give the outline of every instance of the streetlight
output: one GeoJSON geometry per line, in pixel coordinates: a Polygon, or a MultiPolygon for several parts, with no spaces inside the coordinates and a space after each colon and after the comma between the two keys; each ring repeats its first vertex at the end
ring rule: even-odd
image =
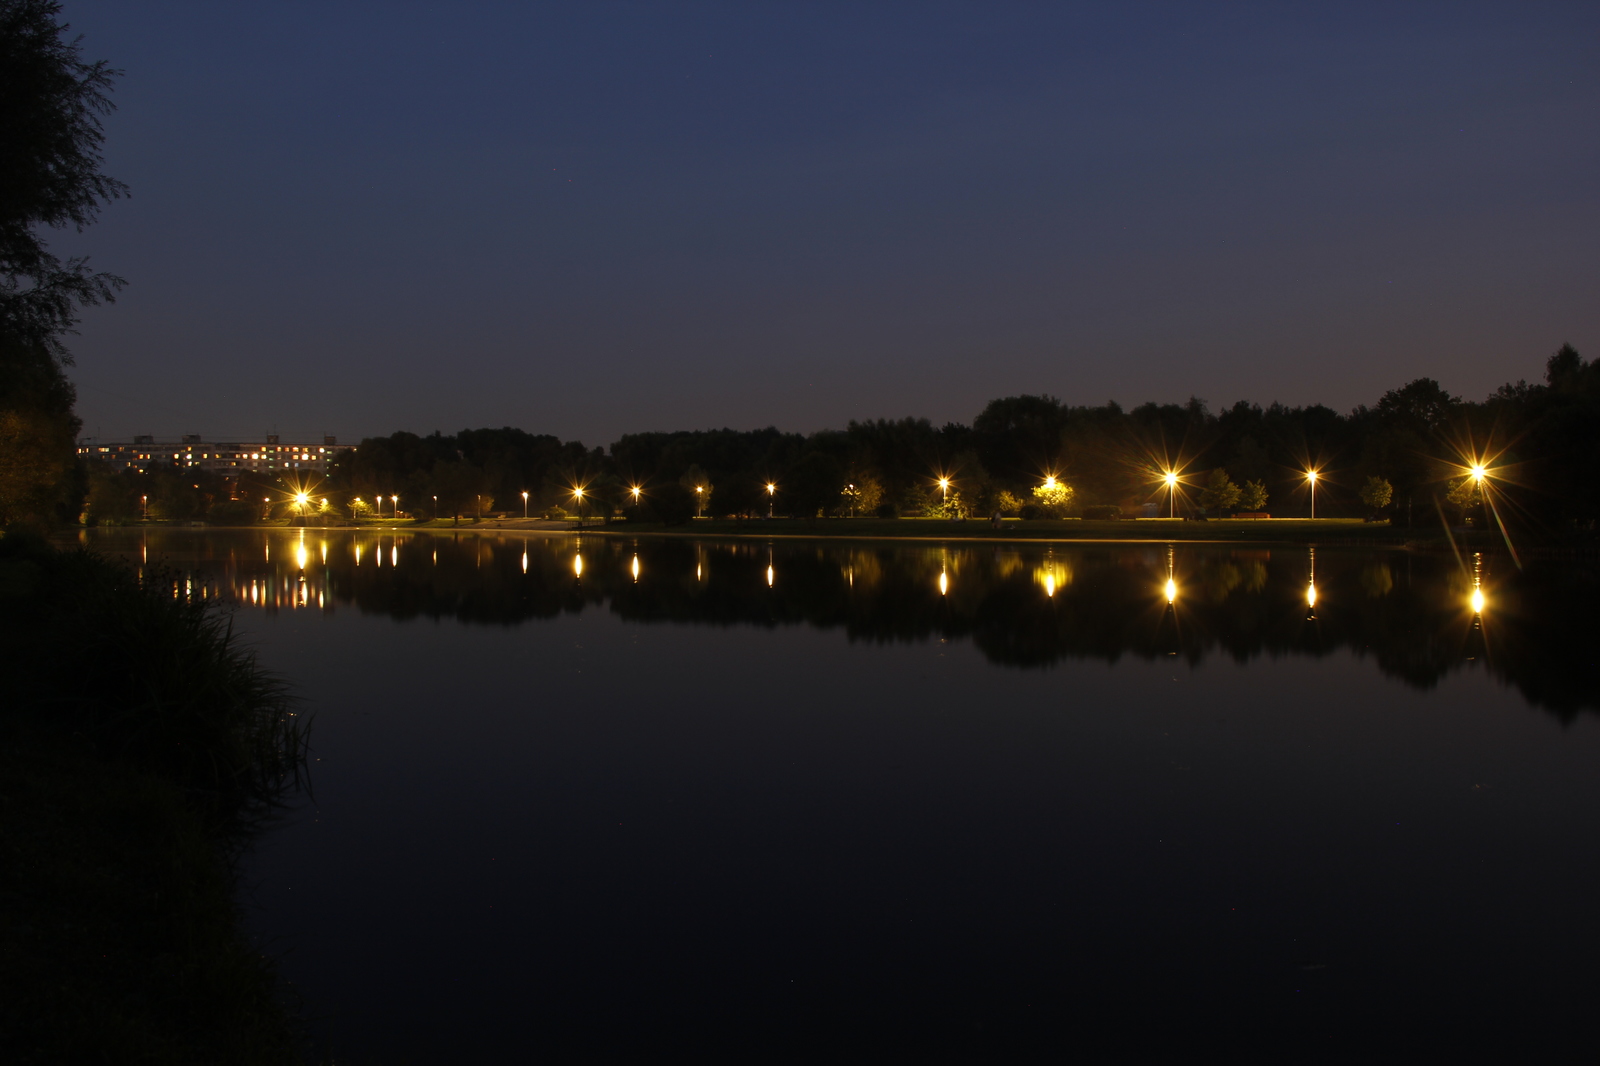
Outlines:
{"type": "Polygon", "coordinates": [[[526,490],[521,493],[524,503],[524,507],[525,513],[524,515],[526,521],[528,517],[528,508],[529,494],[526,490]]]}
{"type": "Polygon", "coordinates": [[[1306,472],[1306,476],[1310,486],[1311,500],[1311,519],[1315,520],[1315,496],[1318,477],[1318,472],[1313,469],[1306,472]]]}
{"type": "Polygon", "coordinates": [[[1175,519],[1175,497],[1176,487],[1179,480],[1179,476],[1176,471],[1168,470],[1164,475],[1163,479],[1169,490],[1169,519],[1175,519]]]}
{"type": "Polygon", "coordinates": [[[578,526],[582,529],[583,521],[583,514],[584,492],[583,488],[579,487],[574,489],[573,494],[577,502],[578,508],[578,526]]]}
{"type": "Polygon", "coordinates": [[[703,486],[695,486],[696,498],[696,503],[697,507],[696,514],[697,518],[703,517],[703,486]]]}
{"type": "Polygon", "coordinates": [[[148,495],[141,495],[141,519],[147,519],[147,507],[148,495]]]}
{"type": "Polygon", "coordinates": [[[773,516],[773,512],[775,489],[775,484],[770,482],[766,484],[766,488],[769,498],[769,510],[768,517],[770,520],[773,516]]]}
{"type": "Polygon", "coordinates": [[[398,512],[397,508],[398,500],[398,495],[391,495],[391,515],[392,519],[397,519],[398,512]]]}
{"type": "Polygon", "coordinates": [[[946,477],[942,477],[937,481],[942,491],[942,500],[947,503],[950,480],[946,477]]]}
{"type": "Polygon", "coordinates": [[[436,494],[432,498],[434,506],[434,513],[433,518],[436,523],[438,519],[438,498],[436,494]]]}

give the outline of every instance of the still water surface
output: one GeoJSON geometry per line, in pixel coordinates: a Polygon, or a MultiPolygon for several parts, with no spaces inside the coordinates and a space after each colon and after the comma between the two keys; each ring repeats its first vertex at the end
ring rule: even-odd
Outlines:
{"type": "Polygon", "coordinates": [[[677,1053],[711,1061],[1105,1061],[1227,1052],[1293,1061],[1415,1061],[1426,1055],[1524,1054],[1581,1037],[1600,984],[1600,778],[1594,565],[1350,550],[1106,545],[996,547],[364,532],[98,532],[87,539],[236,609],[235,623],[315,711],[314,795],[262,841],[247,870],[250,911],[338,1054],[372,1062],[654,1061],[677,1053]]]}

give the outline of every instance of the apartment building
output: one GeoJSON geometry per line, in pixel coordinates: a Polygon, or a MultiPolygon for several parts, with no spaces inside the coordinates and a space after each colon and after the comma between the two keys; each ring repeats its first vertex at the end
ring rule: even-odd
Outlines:
{"type": "Polygon", "coordinates": [[[298,472],[326,474],[331,460],[339,453],[351,449],[354,445],[339,445],[335,436],[324,436],[319,443],[282,441],[278,435],[266,435],[264,441],[207,441],[200,435],[185,435],[179,440],[157,440],[154,436],[138,435],[128,442],[81,441],[78,446],[79,456],[104,462],[116,468],[146,472],[157,469],[198,469],[225,475],[236,475],[244,471],[269,473],[298,472]]]}

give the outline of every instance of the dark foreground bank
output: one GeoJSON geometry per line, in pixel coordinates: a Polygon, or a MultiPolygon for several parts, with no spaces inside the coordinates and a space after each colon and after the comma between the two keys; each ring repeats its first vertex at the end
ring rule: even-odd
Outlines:
{"type": "Polygon", "coordinates": [[[234,900],[234,862],[254,831],[298,781],[307,733],[282,687],[235,642],[227,620],[160,581],[89,553],[58,551],[31,537],[8,535],[0,540],[0,670],[7,681],[0,733],[0,1043],[7,1063],[298,1063],[296,1025],[272,966],[242,933],[234,900]]]}

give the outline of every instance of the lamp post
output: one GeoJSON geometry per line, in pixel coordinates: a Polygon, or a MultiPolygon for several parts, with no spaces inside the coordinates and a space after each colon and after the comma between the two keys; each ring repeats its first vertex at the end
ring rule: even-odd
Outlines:
{"type": "Polygon", "coordinates": [[[1311,511],[1310,516],[1312,520],[1315,520],[1315,499],[1318,476],[1318,472],[1313,469],[1306,472],[1307,479],[1310,486],[1311,502],[1311,511]]]}
{"type": "Polygon", "coordinates": [[[697,508],[696,513],[697,518],[703,517],[703,486],[695,486],[696,498],[696,504],[697,508]]]}
{"type": "Polygon", "coordinates": [[[578,506],[578,527],[581,529],[583,525],[584,515],[583,516],[584,490],[580,487],[576,487],[573,493],[578,506]]]}
{"type": "Polygon", "coordinates": [[[772,518],[773,514],[775,487],[775,483],[770,482],[766,484],[766,488],[769,498],[768,520],[772,518]]]}
{"type": "Polygon", "coordinates": [[[398,494],[391,495],[391,518],[397,520],[398,512],[398,494]]]}
{"type": "Polygon", "coordinates": [[[1174,471],[1169,470],[1164,475],[1164,480],[1169,489],[1169,519],[1175,519],[1175,492],[1178,481],[1178,474],[1174,471]]]}
{"type": "Polygon", "coordinates": [[[942,492],[942,502],[948,503],[948,493],[950,484],[950,480],[946,477],[941,477],[938,482],[942,492]]]}
{"type": "Polygon", "coordinates": [[[148,495],[141,495],[141,516],[142,520],[147,520],[147,507],[148,495]]]}
{"type": "Polygon", "coordinates": [[[529,494],[527,491],[523,491],[521,495],[524,501],[524,517],[526,521],[528,518],[528,508],[529,494]]]}
{"type": "Polygon", "coordinates": [[[437,494],[433,496],[434,513],[433,518],[436,523],[438,519],[438,499],[437,494]]]}

